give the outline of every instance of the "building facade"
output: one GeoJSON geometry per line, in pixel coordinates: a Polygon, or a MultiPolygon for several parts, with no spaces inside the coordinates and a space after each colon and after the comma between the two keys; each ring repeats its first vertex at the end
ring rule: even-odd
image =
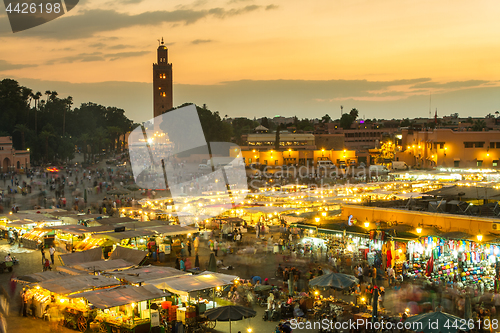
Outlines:
{"type": "MultiPolygon", "coordinates": [[[[290,133],[285,132],[281,132],[279,139],[280,143],[280,148],[286,149],[290,148],[296,150],[312,150],[316,149],[315,138],[313,134],[290,133]]],[[[249,134],[246,137],[247,146],[242,148],[252,149],[256,148],[263,149],[273,149],[275,146],[276,137],[276,133],[255,133],[249,134]]]]}
{"type": "Polygon", "coordinates": [[[16,150],[13,148],[12,139],[11,137],[0,137],[0,160],[1,164],[0,166],[3,173],[15,171],[18,172],[23,172],[30,167],[30,150],[16,150]]]}
{"type": "Polygon", "coordinates": [[[168,62],[168,50],[164,43],[162,37],[161,43],[157,50],[157,63],[153,63],[153,96],[154,118],[173,108],[173,87],[172,64],[168,62]]]}
{"type": "Polygon", "coordinates": [[[438,129],[426,131],[414,131],[407,129],[402,129],[402,151],[396,154],[396,159],[405,162],[412,167],[432,168],[438,166],[456,168],[499,168],[500,152],[500,131],[455,131],[451,129],[438,129]]]}

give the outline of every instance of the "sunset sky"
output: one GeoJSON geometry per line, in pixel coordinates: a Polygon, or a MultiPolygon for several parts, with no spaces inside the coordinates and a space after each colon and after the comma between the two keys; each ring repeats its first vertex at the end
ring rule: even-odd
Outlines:
{"type": "Polygon", "coordinates": [[[152,118],[152,64],[156,59],[157,40],[163,36],[169,50],[169,62],[173,63],[174,87],[174,105],[193,102],[232,117],[291,116],[296,115],[300,118],[320,117],[327,113],[334,119],[340,117],[340,104],[347,110],[356,107],[363,118],[428,117],[429,107],[443,116],[457,112],[462,116],[482,116],[500,110],[500,2],[493,0],[466,1],[364,0],[320,0],[316,1],[280,0],[175,1],[165,0],[80,0],[79,4],[66,15],[43,25],[13,35],[4,7],[0,4],[0,78],[12,78],[35,90],[56,90],[60,97],[73,96],[76,106],[87,101],[124,108],[131,119],[139,123],[152,118]]]}

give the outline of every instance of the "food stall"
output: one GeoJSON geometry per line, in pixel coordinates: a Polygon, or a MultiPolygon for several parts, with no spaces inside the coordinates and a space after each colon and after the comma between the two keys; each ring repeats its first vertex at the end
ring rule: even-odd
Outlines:
{"type": "Polygon", "coordinates": [[[75,251],[84,251],[103,245],[104,240],[92,238],[91,235],[95,233],[99,233],[114,230],[114,227],[110,226],[104,226],[86,227],[82,225],[63,225],[61,226],[43,228],[46,230],[51,230],[55,231],[55,242],[58,246],[58,250],[62,252],[66,251],[70,252],[75,251]]]}
{"type": "Polygon", "coordinates": [[[165,328],[161,326],[159,310],[170,294],[162,291],[151,285],[137,287],[129,285],[124,285],[113,288],[91,291],[70,295],[69,298],[76,302],[84,301],[88,308],[91,307],[96,308],[93,320],[90,324],[90,327],[98,327],[101,332],[120,332],[143,333],[150,332],[152,327],[160,327],[160,332],[165,332],[165,328]]]}
{"type": "Polygon", "coordinates": [[[69,298],[71,294],[92,290],[112,287],[121,284],[118,280],[101,276],[85,275],[87,274],[70,277],[64,276],[54,279],[46,280],[29,286],[26,291],[26,295],[28,302],[28,308],[35,310],[34,316],[40,318],[46,317],[48,307],[55,307],[64,317],[65,322],[70,326],[83,332],[87,330],[89,321],[93,319],[94,314],[90,310],[85,301],[69,298]]]}
{"type": "MultiPolygon", "coordinates": [[[[176,320],[180,321],[188,324],[194,320],[197,315],[203,314],[207,310],[218,306],[214,299],[211,300],[200,297],[199,291],[221,287],[234,284],[233,281],[238,279],[238,277],[219,273],[206,272],[196,275],[180,275],[172,277],[162,278],[145,282],[146,285],[152,285],[160,289],[169,291],[177,296],[171,299],[172,305],[176,310],[176,320]]],[[[173,312],[169,308],[169,313],[173,312]]],[[[170,319],[174,319],[171,314],[170,319]]]]}
{"type": "Polygon", "coordinates": [[[32,229],[26,233],[20,238],[20,242],[24,248],[31,249],[35,250],[40,248],[41,246],[45,246],[45,236],[50,232],[49,230],[34,228],[36,229],[32,229]]]}

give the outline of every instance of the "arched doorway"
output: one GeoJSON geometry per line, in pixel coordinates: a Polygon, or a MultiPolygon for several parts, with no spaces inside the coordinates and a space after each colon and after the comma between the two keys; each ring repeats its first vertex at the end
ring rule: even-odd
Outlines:
{"type": "Polygon", "coordinates": [[[17,161],[17,170],[20,170],[21,168],[20,161],[17,161]]]}
{"type": "Polygon", "coordinates": [[[9,170],[10,163],[10,159],[9,158],[5,158],[2,164],[3,172],[8,172],[9,170]]]}

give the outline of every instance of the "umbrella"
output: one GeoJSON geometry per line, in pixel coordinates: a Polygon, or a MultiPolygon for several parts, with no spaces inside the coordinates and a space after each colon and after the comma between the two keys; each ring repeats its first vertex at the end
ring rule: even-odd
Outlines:
{"type": "Polygon", "coordinates": [[[309,286],[326,287],[331,287],[337,289],[347,289],[358,283],[359,281],[355,276],[339,273],[331,273],[329,274],[321,275],[309,281],[309,286]]]}
{"type": "Polygon", "coordinates": [[[217,270],[217,266],[215,256],[215,254],[213,253],[210,254],[209,262],[208,266],[207,271],[216,272],[217,270]]]}
{"type": "Polygon", "coordinates": [[[455,316],[447,313],[441,312],[432,312],[418,315],[407,318],[405,322],[414,323],[419,323],[411,326],[414,331],[428,333],[453,333],[458,331],[461,329],[469,330],[468,325],[460,325],[465,320],[455,316]],[[452,324],[457,322],[457,325],[452,324]]]}
{"type": "Polygon", "coordinates": [[[107,194],[114,195],[125,195],[129,193],[130,192],[124,189],[115,189],[113,190],[107,191],[107,194]]]}
{"type": "Polygon", "coordinates": [[[224,321],[229,321],[229,332],[231,333],[231,321],[238,321],[246,318],[255,317],[256,315],[256,311],[246,307],[234,305],[225,306],[212,309],[205,312],[206,317],[211,320],[224,321]]]}
{"type": "Polygon", "coordinates": [[[126,185],[123,187],[131,191],[137,191],[141,189],[138,185],[134,184],[130,184],[132,185],[126,185]]]}

